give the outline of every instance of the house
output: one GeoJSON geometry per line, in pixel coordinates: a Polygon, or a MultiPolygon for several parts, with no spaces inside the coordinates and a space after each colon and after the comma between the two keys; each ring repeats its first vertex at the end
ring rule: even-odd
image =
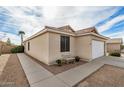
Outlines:
{"type": "Polygon", "coordinates": [[[115,39],[111,39],[107,40],[106,44],[107,42],[107,51],[108,53],[115,52],[121,52],[121,46],[123,42],[122,43],[122,38],[113,38],[115,39]]]}
{"type": "Polygon", "coordinates": [[[37,59],[46,64],[50,65],[54,64],[56,60],[62,58],[63,55],[79,56],[81,59],[90,61],[94,59],[105,55],[106,53],[106,47],[105,43],[108,38],[99,34],[95,28],[96,27],[92,27],[85,29],[84,29],[77,31],[73,30],[69,25],[65,26],[56,28],[58,27],[55,27],[45,26],[45,28],[39,32],[30,37],[24,41],[25,53],[37,59]]]}

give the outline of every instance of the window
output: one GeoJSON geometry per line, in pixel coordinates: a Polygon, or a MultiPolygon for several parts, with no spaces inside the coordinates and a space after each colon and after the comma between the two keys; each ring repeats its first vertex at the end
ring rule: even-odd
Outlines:
{"type": "Polygon", "coordinates": [[[28,42],[28,50],[30,50],[30,42],[28,42]]]}
{"type": "Polygon", "coordinates": [[[70,51],[70,37],[68,36],[61,36],[61,44],[60,42],[61,46],[61,52],[65,52],[70,51]]]}

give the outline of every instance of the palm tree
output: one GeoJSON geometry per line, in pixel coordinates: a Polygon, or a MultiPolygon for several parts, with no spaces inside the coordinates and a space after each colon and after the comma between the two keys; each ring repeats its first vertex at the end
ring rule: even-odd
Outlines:
{"type": "Polygon", "coordinates": [[[23,31],[19,31],[19,33],[18,33],[21,37],[21,46],[23,43],[23,35],[25,35],[25,32],[23,31]]]}

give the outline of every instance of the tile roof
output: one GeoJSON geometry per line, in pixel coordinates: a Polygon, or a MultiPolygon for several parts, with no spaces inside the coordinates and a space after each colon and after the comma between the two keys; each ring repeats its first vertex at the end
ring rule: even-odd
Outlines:
{"type": "Polygon", "coordinates": [[[69,25],[65,25],[67,26],[57,27],[45,26],[45,28],[47,28],[55,30],[64,32],[74,34],[75,32],[69,25]]]}
{"type": "Polygon", "coordinates": [[[55,30],[69,33],[76,34],[82,34],[94,32],[93,33],[99,34],[96,30],[96,28],[95,27],[91,27],[84,29],[78,30],[76,31],[71,28],[71,26],[68,25],[60,27],[55,28],[57,27],[45,26],[45,28],[47,28],[55,30]]]}
{"type": "Polygon", "coordinates": [[[72,30],[70,31],[75,32],[73,28],[69,25],[65,25],[67,26],[58,27],[58,29],[63,30],[72,30]]]}
{"type": "Polygon", "coordinates": [[[95,27],[88,27],[90,28],[83,29],[76,31],[76,34],[81,34],[90,33],[94,32],[93,33],[99,34],[96,29],[95,27]]]}
{"type": "MultiPolygon", "coordinates": [[[[83,29],[76,31],[71,28],[71,26],[67,25],[66,26],[58,27],[45,26],[45,28],[37,33],[33,35],[25,40],[26,41],[39,35],[43,33],[44,32],[49,31],[54,32],[54,31],[59,33],[64,32],[66,34],[71,34],[75,36],[76,35],[88,34],[92,34],[93,33],[97,35],[101,36],[103,35],[100,35],[97,31],[95,27],[91,27],[84,29],[83,29]]],[[[105,38],[106,38],[106,37],[105,36],[105,38]]]]}

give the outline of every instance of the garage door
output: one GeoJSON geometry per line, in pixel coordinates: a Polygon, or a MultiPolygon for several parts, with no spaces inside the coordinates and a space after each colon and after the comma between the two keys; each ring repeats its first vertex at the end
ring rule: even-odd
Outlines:
{"type": "Polygon", "coordinates": [[[100,41],[92,40],[92,59],[98,58],[99,57],[104,56],[104,42],[100,41]]]}

